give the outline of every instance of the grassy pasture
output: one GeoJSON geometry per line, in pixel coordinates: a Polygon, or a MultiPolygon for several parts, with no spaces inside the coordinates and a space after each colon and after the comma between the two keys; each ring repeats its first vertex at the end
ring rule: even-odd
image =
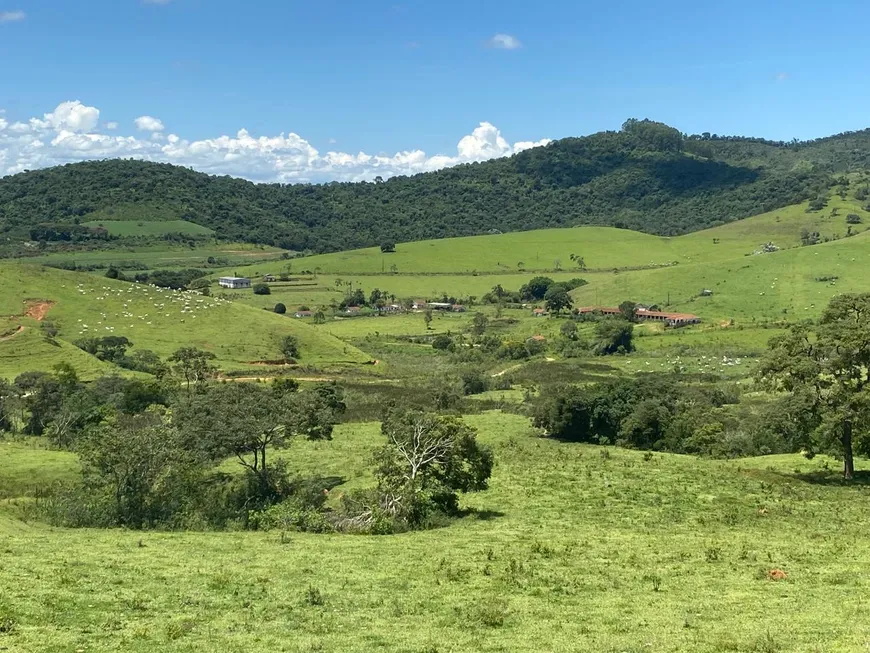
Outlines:
{"type": "Polygon", "coordinates": [[[835,194],[822,211],[807,213],[807,203],[795,205],[721,226],[677,237],[668,238],[608,227],[584,227],[540,230],[493,235],[400,243],[395,252],[383,254],[378,247],[294,259],[291,264],[293,271],[309,270],[332,275],[367,275],[389,273],[394,264],[399,275],[435,273],[469,275],[473,273],[515,274],[521,271],[555,271],[557,260],[564,271],[578,270],[570,258],[572,254],[583,256],[589,270],[668,265],[676,262],[680,265],[696,262],[713,263],[745,256],[770,240],[782,248],[799,246],[801,230],[818,231],[822,238],[847,233],[846,215],[853,213],[863,218],[864,224],[853,226],[854,230],[863,231],[870,223],[870,215],[854,198],[841,199],[835,194]]]}
{"type": "Polygon", "coordinates": [[[111,236],[128,237],[140,236],[149,237],[160,236],[170,233],[179,233],[194,236],[208,236],[215,232],[206,227],[184,220],[151,221],[127,220],[98,220],[82,223],[86,226],[105,228],[111,236]]]}
{"type": "Polygon", "coordinates": [[[670,296],[669,310],[695,313],[713,322],[726,321],[732,318],[744,323],[762,320],[797,320],[818,316],[831,297],[846,292],[861,292],[870,289],[865,271],[870,259],[870,235],[863,233],[853,237],[814,246],[740,258],[714,265],[699,263],[666,269],[619,273],[586,275],[589,284],[572,292],[576,305],[615,304],[626,299],[664,305],[670,296]],[[713,290],[713,297],[697,297],[704,288],[713,290]],[[836,280],[823,281],[817,279],[836,276],[836,280]]]}
{"type": "Polygon", "coordinates": [[[74,263],[79,266],[100,265],[113,265],[122,269],[133,264],[143,264],[150,269],[189,267],[205,267],[209,257],[227,260],[232,264],[245,265],[252,261],[277,260],[284,251],[277,248],[240,243],[226,243],[193,248],[166,244],[128,247],[113,249],[67,252],[60,252],[25,258],[28,262],[53,265],[61,263],[74,263]]]}
{"type": "Polygon", "coordinates": [[[26,369],[46,369],[63,360],[69,361],[87,377],[105,370],[105,365],[81,352],[70,343],[81,337],[120,335],[128,337],[136,348],[150,349],[166,357],[181,346],[197,346],[215,354],[221,367],[228,370],[252,368],[251,362],[280,359],[279,346],[280,338],[291,333],[299,339],[302,353],[301,362],[310,366],[353,365],[367,361],[369,357],[358,349],[296,320],[234,302],[136,284],[115,281],[86,274],[68,272],[24,264],[3,263],[0,268],[9,282],[0,289],[0,314],[7,316],[10,327],[23,326],[23,331],[0,343],[0,373],[8,377],[26,369]],[[25,314],[28,304],[52,301],[44,317],[59,328],[58,346],[45,343],[39,334],[37,321],[25,314]]]}
{"type": "MultiPolygon", "coordinates": [[[[1,646],[11,651],[289,651],[635,651],[678,652],[762,651],[837,652],[863,650],[870,635],[863,621],[870,543],[863,532],[870,515],[864,484],[842,487],[825,467],[837,468],[835,461],[787,456],[726,462],[655,453],[650,459],[638,452],[559,443],[533,437],[524,418],[495,412],[466,418],[495,449],[497,465],[488,491],[467,497],[466,506],[479,511],[444,529],[386,537],[264,533],[150,533],[56,529],[14,519],[25,499],[13,499],[0,509],[0,586],[1,646]],[[785,571],[785,580],[769,580],[771,570],[785,571]]],[[[282,453],[301,474],[336,475],[346,481],[331,493],[372,483],[368,455],[380,442],[377,423],[341,425],[332,442],[301,442],[282,453]]],[[[69,473],[71,462],[56,460],[55,453],[12,446],[12,456],[0,456],[0,487],[26,489],[17,479],[21,460],[54,461],[31,469],[42,480],[69,473]]]]}

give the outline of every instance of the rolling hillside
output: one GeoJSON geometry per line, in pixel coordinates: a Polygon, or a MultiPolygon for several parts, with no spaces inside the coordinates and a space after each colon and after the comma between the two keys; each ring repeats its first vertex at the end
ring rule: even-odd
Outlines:
{"type": "Polygon", "coordinates": [[[25,173],[0,180],[0,226],[14,239],[27,239],[30,228],[43,223],[101,220],[109,217],[120,220],[186,220],[214,230],[220,239],[270,244],[291,250],[325,252],[377,245],[386,240],[406,241],[589,224],[627,228],[654,234],[675,235],[721,224],[814,198],[830,184],[831,174],[865,169],[870,148],[870,131],[842,135],[808,143],[788,144],[738,138],[686,137],[671,127],[649,121],[627,121],[622,130],[564,139],[510,157],[376,183],[341,183],[321,185],[259,185],[227,177],[214,177],[170,165],[118,160],[87,162],[25,173]]]}
{"type": "MultiPolygon", "coordinates": [[[[863,222],[851,228],[858,233],[870,226],[870,213],[851,193],[844,200],[833,194],[821,211],[807,212],[807,202],[786,207],[722,226],[676,237],[661,237],[629,230],[606,227],[582,227],[400,243],[395,252],[383,253],[376,247],[308,257],[290,261],[290,271],[297,272],[307,270],[325,274],[378,274],[382,273],[419,274],[521,273],[525,271],[553,271],[558,267],[565,271],[579,270],[571,255],[580,256],[589,270],[611,270],[615,268],[658,267],[695,261],[718,262],[750,254],[770,240],[782,249],[801,245],[801,231],[819,232],[821,238],[845,235],[850,227],[845,220],[849,214],[859,215],[863,222]]],[[[278,270],[287,263],[273,263],[249,266],[248,270],[278,270]]]]}
{"type": "Polygon", "coordinates": [[[297,321],[245,305],[202,296],[197,293],[180,292],[17,263],[3,263],[0,268],[7,282],[0,291],[0,314],[4,315],[4,328],[7,335],[0,340],[0,375],[9,378],[25,370],[48,369],[60,360],[70,362],[85,378],[96,376],[111,368],[71,345],[78,338],[112,335],[129,337],[136,349],[149,349],[165,358],[181,346],[195,346],[213,352],[221,369],[228,370],[252,368],[259,361],[280,359],[279,342],[284,335],[296,335],[301,345],[300,363],[319,366],[356,364],[368,361],[369,357],[359,350],[297,321]],[[42,324],[51,322],[59,331],[55,344],[48,341],[41,334],[42,324]]]}

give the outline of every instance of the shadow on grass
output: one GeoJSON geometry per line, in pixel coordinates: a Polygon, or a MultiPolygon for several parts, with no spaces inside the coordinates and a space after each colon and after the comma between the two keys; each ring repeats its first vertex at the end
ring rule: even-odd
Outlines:
{"type": "Polygon", "coordinates": [[[856,471],[853,479],[849,480],[844,479],[842,473],[831,470],[822,470],[814,472],[789,474],[782,474],[782,476],[793,479],[816,485],[849,487],[852,486],[870,486],[870,471],[856,471]]]}
{"type": "Polygon", "coordinates": [[[472,508],[460,511],[459,516],[462,518],[471,518],[480,521],[491,521],[500,517],[504,517],[506,513],[500,511],[486,510],[480,510],[472,508]]]}

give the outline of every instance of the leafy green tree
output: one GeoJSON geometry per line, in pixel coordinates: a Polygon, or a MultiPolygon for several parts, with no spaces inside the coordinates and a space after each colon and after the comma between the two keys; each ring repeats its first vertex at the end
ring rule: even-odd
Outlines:
{"type": "Polygon", "coordinates": [[[280,315],[286,314],[287,309],[285,304],[279,302],[275,305],[274,309],[273,309],[276,314],[282,314],[280,315]]]}
{"type": "Polygon", "coordinates": [[[85,488],[94,493],[92,501],[98,502],[103,496],[108,503],[105,518],[108,523],[94,525],[117,525],[135,529],[153,526],[168,521],[184,502],[196,494],[190,488],[200,480],[202,467],[194,451],[189,448],[177,430],[163,423],[159,416],[153,414],[109,420],[94,430],[83,440],[78,449],[82,463],[85,488]]]}
{"type": "Polygon", "coordinates": [[[281,339],[280,346],[280,351],[286,361],[294,360],[300,358],[300,347],[298,338],[293,335],[286,335],[281,339]]]}
{"type": "Polygon", "coordinates": [[[381,242],[380,249],[382,253],[391,253],[396,251],[396,242],[389,240],[381,242]]]}
{"type": "Polygon", "coordinates": [[[597,323],[595,331],[596,339],[593,345],[593,352],[597,355],[607,355],[619,353],[630,353],[633,349],[633,324],[625,320],[612,318],[604,318],[597,323]]]}
{"type": "Polygon", "coordinates": [[[578,338],[578,329],[576,323],[572,320],[568,320],[563,323],[560,327],[560,334],[567,340],[572,341],[576,341],[578,338]]]}
{"type": "Polygon", "coordinates": [[[559,314],[564,310],[569,309],[574,305],[570,296],[563,286],[559,284],[553,284],[546,292],[544,298],[546,308],[551,313],[559,314]]]}
{"type": "Polygon", "coordinates": [[[628,322],[637,322],[637,304],[632,301],[628,300],[623,302],[618,306],[622,319],[628,322]]]}
{"type": "Polygon", "coordinates": [[[476,313],[472,321],[471,332],[476,336],[480,337],[485,333],[489,325],[489,321],[486,315],[482,313],[476,313]]]}
{"type": "Polygon", "coordinates": [[[168,360],[172,365],[172,372],[184,382],[189,397],[195,388],[202,388],[204,383],[217,375],[217,368],[210,363],[217,357],[212,353],[193,347],[184,347],[175,351],[168,360]]]}
{"type": "MultiPolygon", "coordinates": [[[[538,276],[533,278],[520,288],[520,294],[523,299],[531,301],[544,299],[549,288],[555,283],[553,279],[543,276],[538,276]]],[[[504,295],[503,290],[498,296],[500,297],[504,295]]],[[[496,287],[501,289],[501,286],[496,287]]]]}
{"type": "Polygon", "coordinates": [[[432,309],[426,308],[423,313],[423,317],[427,330],[431,330],[431,323],[433,319],[433,314],[432,309]]]}
{"type": "Polygon", "coordinates": [[[451,337],[445,334],[440,334],[434,337],[432,341],[432,347],[437,350],[446,351],[453,345],[453,341],[451,337]]]}
{"type": "Polygon", "coordinates": [[[854,478],[854,451],[856,438],[861,451],[870,451],[866,427],[870,418],[870,389],[867,371],[870,365],[870,294],[846,294],[832,298],[816,326],[795,325],[786,334],[772,338],[767,354],[757,370],[759,379],[770,389],[783,391],[805,398],[816,423],[810,445],[826,451],[835,451],[844,461],[844,479],[854,478]]]}
{"type": "Polygon", "coordinates": [[[268,284],[264,283],[257,283],[253,285],[253,293],[257,295],[267,295],[271,294],[271,290],[268,284]]]}

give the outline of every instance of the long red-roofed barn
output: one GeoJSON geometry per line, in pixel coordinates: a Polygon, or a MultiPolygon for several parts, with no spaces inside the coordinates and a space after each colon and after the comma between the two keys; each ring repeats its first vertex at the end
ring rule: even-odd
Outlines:
{"type": "MultiPolygon", "coordinates": [[[[655,311],[644,308],[637,308],[635,312],[635,318],[644,321],[651,321],[664,322],[667,326],[678,327],[701,323],[701,318],[692,314],[655,311]]],[[[603,315],[621,315],[622,311],[617,307],[582,307],[578,309],[578,313],[583,314],[595,313],[603,315]]]]}

